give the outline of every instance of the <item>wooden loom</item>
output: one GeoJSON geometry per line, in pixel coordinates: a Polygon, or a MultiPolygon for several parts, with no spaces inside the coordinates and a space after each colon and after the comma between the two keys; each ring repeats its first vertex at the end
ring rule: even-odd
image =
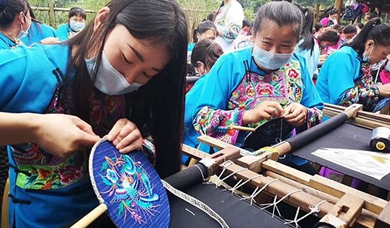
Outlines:
{"type": "MultiPolygon", "coordinates": [[[[327,222],[338,227],[378,227],[390,228],[390,202],[318,175],[313,176],[284,165],[276,161],[278,157],[291,151],[291,146],[288,142],[284,141],[270,148],[265,148],[259,156],[241,156],[240,152],[250,152],[207,136],[200,136],[197,140],[221,151],[212,155],[207,154],[185,145],[182,146],[183,153],[195,159],[200,160],[205,158],[210,159],[216,159],[219,172],[223,169],[221,163],[229,159],[235,163],[225,168],[226,174],[233,174],[237,178],[244,181],[248,180],[247,184],[255,188],[261,188],[267,185],[264,191],[269,194],[274,195],[281,198],[292,192],[297,191],[285,199],[286,203],[299,207],[304,211],[308,212],[310,206],[316,205],[325,200],[319,207],[318,217],[328,220],[325,218],[335,218],[336,222],[332,221],[327,222]],[[273,179],[279,180],[268,185],[273,179]],[[258,172],[264,175],[259,177],[258,172]]],[[[367,123],[374,119],[376,121],[372,128],[380,126],[389,126],[390,121],[386,116],[380,117],[361,111],[361,106],[355,105],[350,108],[346,108],[335,106],[327,106],[324,113],[329,116],[334,116],[341,113],[346,113],[347,119],[351,119],[358,125],[363,125],[367,128],[367,123]]]]}

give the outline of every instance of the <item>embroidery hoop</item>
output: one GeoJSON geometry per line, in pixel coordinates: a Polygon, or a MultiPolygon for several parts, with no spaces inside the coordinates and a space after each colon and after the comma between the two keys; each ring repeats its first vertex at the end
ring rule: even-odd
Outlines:
{"type": "Polygon", "coordinates": [[[254,150],[257,150],[267,146],[270,146],[277,143],[274,139],[280,138],[281,141],[286,139],[290,134],[294,128],[293,126],[285,121],[283,117],[279,117],[271,120],[255,128],[255,131],[250,133],[245,137],[244,142],[244,148],[250,148],[254,150]]]}
{"type": "Polygon", "coordinates": [[[112,143],[104,139],[102,139],[95,144],[91,151],[89,159],[89,172],[92,186],[99,201],[100,205],[72,227],[84,227],[92,222],[106,210],[110,218],[117,227],[141,227],[150,228],[159,227],[164,228],[169,226],[170,220],[170,210],[168,198],[164,187],[159,176],[142,151],[136,151],[125,154],[121,154],[112,143]],[[96,209],[99,213],[93,213],[96,209]],[[82,220],[87,221],[86,225],[82,220]]]}

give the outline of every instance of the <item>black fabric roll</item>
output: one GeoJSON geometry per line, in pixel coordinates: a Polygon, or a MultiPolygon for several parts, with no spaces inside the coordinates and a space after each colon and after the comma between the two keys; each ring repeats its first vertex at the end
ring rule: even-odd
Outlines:
{"type": "Polygon", "coordinates": [[[179,190],[183,191],[203,181],[203,178],[208,178],[208,170],[203,164],[199,163],[195,165],[181,171],[166,178],[165,179],[166,183],[167,182],[175,188],[179,190]],[[202,175],[203,172],[204,177],[202,175]]]}
{"type": "Polygon", "coordinates": [[[304,146],[314,140],[326,134],[345,123],[348,119],[348,115],[344,113],[340,113],[326,121],[298,134],[297,135],[286,140],[285,141],[289,143],[291,147],[291,151],[289,152],[292,152],[304,146]]]}

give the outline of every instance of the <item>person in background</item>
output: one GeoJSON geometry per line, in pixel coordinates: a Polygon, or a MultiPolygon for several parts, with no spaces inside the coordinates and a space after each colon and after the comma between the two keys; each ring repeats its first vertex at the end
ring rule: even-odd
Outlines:
{"type": "Polygon", "coordinates": [[[55,29],[54,28],[39,21],[36,18],[33,11],[32,11],[31,7],[27,2],[28,6],[30,15],[32,19],[32,22],[28,32],[28,35],[22,38],[21,39],[21,40],[24,44],[28,46],[34,43],[40,43],[44,44],[57,43],[59,42],[58,36],[55,29]]]}
{"type": "MultiPolygon", "coordinates": [[[[19,45],[12,50],[0,50],[0,70],[1,74],[0,87],[0,112],[18,113],[61,114],[71,114],[84,121],[92,127],[92,133],[97,135],[94,140],[105,137],[109,141],[123,154],[136,150],[142,150],[151,163],[155,163],[155,168],[160,177],[164,178],[180,170],[181,148],[182,144],[186,55],[188,42],[188,29],[184,12],[175,0],[113,0],[99,11],[91,23],[76,36],[61,44],[45,45],[36,44],[31,46],[19,45]],[[153,139],[153,144],[147,141],[146,137],[153,139]]],[[[88,156],[90,148],[74,148],[74,150],[60,150],[57,143],[41,148],[32,142],[42,144],[32,138],[28,144],[12,144],[17,142],[7,142],[10,167],[9,219],[11,227],[69,227],[99,204],[88,176],[88,156]]],[[[95,221],[95,227],[111,227],[100,221],[95,221]]],[[[62,132],[51,136],[55,137],[66,134],[62,132]]]]}
{"type": "MultiPolygon", "coordinates": [[[[217,61],[208,74],[200,78],[186,96],[185,125],[185,135],[184,144],[194,147],[200,145],[196,138],[201,135],[207,135],[237,146],[243,146],[245,136],[249,133],[235,130],[230,126],[240,126],[257,127],[276,117],[284,116],[284,120],[295,127],[298,133],[321,122],[323,104],[311,79],[304,59],[293,53],[300,38],[303,19],[301,11],[294,5],[285,1],[274,1],[260,7],[253,25],[253,47],[241,49],[221,56],[217,61]]],[[[307,161],[289,155],[282,162],[311,173],[316,172],[307,161]]],[[[199,149],[207,153],[211,152],[208,146],[201,144],[199,149]]],[[[183,157],[182,162],[187,164],[187,159],[183,157]]]]}
{"type": "Polygon", "coordinates": [[[194,42],[188,44],[187,53],[187,76],[195,76],[197,73],[195,69],[191,63],[191,57],[193,49],[198,41],[200,41],[206,39],[215,40],[217,29],[214,23],[206,20],[207,21],[200,22],[197,28],[198,29],[194,29],[193,34],[193,38],[194,42]]]}
{"type": "Polygon", "coordinates": [[[356,25],[357,33],[359,33],[364,26],[364,24],[362,23],[357,23],[356,25]]]}
{"type": "MultiPolygon", "coordinates": [[[[199,22],[198,28],[193,31],[194,37],[193,35],[194,41],[194,42],[189,44],[188,47],[188,52],[192,52],[193,49],[196,43],[204,39],[208,39],[215,40],[217,31],[217,28],[213,22],[209,21],[204,21],[200,23],[199,22]]],[[[191,55],[191,53],[188,54],[191,55]]]]}
{"type": "Polygon", "coordinates": [[[328,12],[327,16],[320,20],[320,22],[323,26],[327,27],[338,24],[337,20],[338,14],[338,10],[334,8],[332,9],[328,12]]]}
{"type": "Polygon", "coordinates": [[[313,79],[314,73],[317,69],[317,66],[319,61],[320,51],[319,47],[312,34],[314,14],[310,9],[301,7],[300,5],[296,5],[302,12],[304,20],[304,24],[302,30],[301,39],[298,43],[295,49],[295,53],[296,53],[305,58],[308,70],[311,78],[313,79]]]}
{"type": "Polygon", "coordinates": [[[237,37],[239,33],[242,26],[242,23],[244,19],[244,13],[241,4],[236,0],[223,0],[218,10],[217,10],[214,22],[217,27],[217,34],[216,41],[223,49],[224,53],[228,53],[234,51],[234,41],[237,37]]]}
{"type": "Polygon", "coordinates": [[[364,23],[366,23],[371,20],[371,19],[375,17],[375,14],[369,12],[365,14],[364,19],[364,23]]]}
{"type": "Polygon", "coordinates": [[[195,68],[200,76],[202,76],[208,73],[217,60],[223,53],[223,51],[219,44],[212,40],[206,39],[204,39],[195,44],[191,57],[191,63],[195,68]]]}
{"type": "Polygon", "coordinates": [[[57,29],[57,33],[60,40],[61,41],[65,41],[74,36],[86,27],[86,21],[87,17],[85,12],[82,8],[78,7],[71,7],[69,11],[68,18],[68,22],[59,26],[57,29]]]}
{"type": "Polygon", "coordinates": [[[353,39],[357,33],[357,30],[355,26],[351,25],[348,25],[344,27],[341,34],[341,38],[342,40],[340,46],[341,46],[347,43],[353,39]]]}
{"type": "Polygon", "coordinates": [[[21,43],[20,39],[24,38],[28,34],[32,21],[28,7],[28,3],[24,0],[1,0],[0,3],[0,49],[8,49],[12,48],[21,43]]]}
{"type": "Polygon", "coordinates": [[[350,42],[345,45],[339,50],[333,53],[325,62],[321,69],[317,82],[317,88],[321,97],[324,102],[345,106],[349,106],[356,103],[362,104],[365,111],[372,111],[380,99],[386,97],[390,97],[390,84],[380,85],[373,83],[373,79],[370,70],[370,65],[383,61],[390,52],[390,25],[381,23],[379,18],[373,18],[363,28],[359,34],[350,42]]]}
{"type": "Polygon", "coordinates": [[[325,59],[330,55],[336,50],[340,48],[341,41],[341,37],[338,31],[331,29],[326,29],[322,34],[317,37],[317,41],[320,47],[320,59],[325,59]]]}
{"type": "Polygon", "coordinates": [[[252,28],[252,24],[248,19],[244,19],[242,25],[242,27],[239,34],[235,40],[234,41],[235,49],[243,48],[254,45],[253,44],[252,41],[252,33],[251,35],[252,28]]]}
{"type": "Polygon", "coordinates": [[[223,53],[223,51],[219,44],[212,40],[208,39],[204,39],[198,42],[197,42],[192,52],[191,57],[191,65],[196,72],[196,76],[187,76],[186,93],[191,89],[196,81],[202,76],[208,73],[217,60],[223,53]]]}
{"type": "Polygon", "coordinates": [[[314,25],[314,38],[318,38],[318,37],[324,30],[325,26],[320,23],[318,23],[314,25]]]}

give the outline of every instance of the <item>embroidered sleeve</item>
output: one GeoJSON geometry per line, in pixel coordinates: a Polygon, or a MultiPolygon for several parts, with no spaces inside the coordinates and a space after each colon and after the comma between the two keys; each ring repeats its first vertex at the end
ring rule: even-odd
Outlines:
{"type": "Polygon", "coordinates": [[[322,111],[315,107],[311,108],[307,108],[307,128],[310,128],[316,125],[321,123],[322,121],[323,113],[322,111]]]}
{"type": "Polygon", "coordinates": [[[222,32],[222,36],[227,43],[230,43],[234,41],[237,37],[240,31],[240,25],[236,24],[230,24],[227,29],[222,32]]]}
{"type": "Polygon", "coordinates": [[[194,118],[193,123],[195,129],[199,134],[203,135],[207,135],[220,140],[231,144],[235,144],[238,136],[239,131],[234,130],[229,128],[229,126],[234,125],[241,126],[243,118],[244,111],[240,111],[234,110],[227,111],[218,109],[219,110],[214,110],[206,106],[201,109],[194,118]]]}
{"type": "Polygon", "coordinates": [[[349,106],[353,104],[358,103],[363,105],[363,109],[367,111],[372,111],[375,107],[379,100],[379,90],[377,86],[378,85],[372,84],[366,87],[356,86],[345,91],[342,95],[339,105],[345,106],[349,106]]]}

